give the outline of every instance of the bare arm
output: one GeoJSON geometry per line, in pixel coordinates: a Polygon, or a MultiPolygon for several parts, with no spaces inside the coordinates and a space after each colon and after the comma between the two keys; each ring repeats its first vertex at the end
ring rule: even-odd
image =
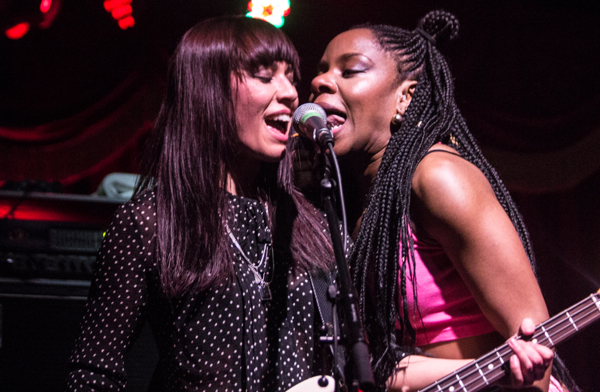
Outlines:
{"type": "Polygon", "coordinates": [[[418,166],[413,182],[414,195],[412,217],[420,237],[430,239],[440,244],[467,285],[484,314],[505,339],[517,333],[523,318],[530,317],[536,325],[548,318],[546,305],[517,232],[509,218],[497,200],[489,183],[480,170],[464,159],[446,153],[437,153],[428,155],[418,166]]]}
{"type": "MultiPolygon", "coordinates": [[[[440,244],[471,292],[485,316],[505,339],[517,333],[522,320],[528,316],[536,324],[548,319],[548,312],[540,290],[517,232],[508,216],[498,201],[488,181],[479,169],[462,158],[446,153],[429,154],[419,165],[413,179],[413,198],[411,210],[414,225],[419,237],[440,244]]],[[[546,380],[538,386],[547,391],[548,372],[546,380]]]]}
{"type": "MultiPolygon", "coordinates": [[[[452,372],[470,363],[470,359],[456,360],[427,357],[423,356],[412,355],[405,358],[397,365],[395,373],[388,381],[388,391],[412,392],[424,388],[452,372]]],[[[526,341],[511,338],[507,341],[515,353],[510,359],[510,376],[502,380],[502,385],[518,388],[530,386],[537,380],[543,379],[551,365],[554,351],[546,347],[526,341]]],[[[533,334],[535,326],[531,319],[525,319],[521,324],[521,329],[525,335],[533,334]]]]}

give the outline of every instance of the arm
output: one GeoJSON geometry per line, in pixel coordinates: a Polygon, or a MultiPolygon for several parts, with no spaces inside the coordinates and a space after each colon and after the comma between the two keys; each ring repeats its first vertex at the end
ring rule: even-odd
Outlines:
{"type": "Polygon", "coordinates": [[[472,360],[453,360],[427,357],[416,355],[410,355],[401,360],[396,367],[395,373],[391,377],[388,382],[387,389],[392,392],[397,391],[407,392],[412,391],[416,391],[425,387],[442,378],[446,375],[468,364],[472,360]]]}
{"type": "MultiPolygon", "coordinates": [[[[388,381],[388,390],[405,392],[416,391],[426,387],[450,373],[468,364],[472,361],[467,359],[461,360],[443,359],[414,355],[405,357],[397,366],[395,373],[388,381]]],[[[521,340],[511,339],[507,341],[515,353],[510,359],[510,376],[502,380],[503,385],[517,388],[526,387],[545,377],[545,373],[552,363],[553,351],[546,347],[521,340]]],[[[524,319],[521,325],[522,334],[528,335],[533,333],[535,326],[531,319],[524,319]]]]}
{"type": "Polygon", "coordinates": [[[126,382],[124,366],[124,356],[139,334],[144,322],[142,315],[146,301],[145,274],[143,270],[143,260],[141,239],[131,203],[119,208],[102,244],[95,266],[94,276],[86,304],[84,317],[81,323],[80,333],[70,360],[71,371],[67,381],[67,390],[124,390],[126,382]]]}
{"type": "MultiPolygon", "coordinates": [[[[440,244],[472,293],[482,311],[495,328],[505,339],[517,333],[522,319],[530,317],[536,325],[548,318],[547,308],[519,237],[511,221],[498,201],[488,181],[478,168],[462,158],[447,153],[435,153],[427,156],[418,166],[413,179],[413,199],[411,212],[415,229],[419,236],[440,244]]],[[[447,146],[434,147],[452,150],[447,146]]],[[[548,388],[542,384],[543,391],[548,388]]],[[[549,372],[545,381],[549,379],[549,372]]]]}

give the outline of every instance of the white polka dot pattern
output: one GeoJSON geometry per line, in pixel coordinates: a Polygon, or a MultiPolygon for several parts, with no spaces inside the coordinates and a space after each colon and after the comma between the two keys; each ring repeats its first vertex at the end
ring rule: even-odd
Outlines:
{"type": "MultiPolygon", "coordinates": [[[[307,275],[291,273],[291,261],[277,251],[259,271],[272,279],[273,301],[262,302],[253,274],[232,244],[232,254],[236,255],[234,279],[202,293],[190,294],[179,300],[168,300],[161,290],[155,250],[156,210],[154,193],[148,192],[119,207],[100,249],[80,334],[71,358],[71,371],[67,382],[69,391],[109,391],[126,390],[124,357],[147,321],[152,329],[159,352],[159,361],[149,389],[155,391],[283,391],[312,375],[322,362],[318,340],[314,336],[315,315],[313,294],[307,275]]],[[[231,214],[229,225],[240,245],[251,261],[258,263],[264,243],[271,243],[271,234],[263,206],[255,200],[230,195],[231,214]]]]}

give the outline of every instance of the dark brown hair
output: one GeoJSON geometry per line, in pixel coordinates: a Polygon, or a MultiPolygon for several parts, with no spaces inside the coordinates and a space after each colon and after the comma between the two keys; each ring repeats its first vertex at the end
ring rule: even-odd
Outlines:
{"type": "MultiPolygon", "coordinates": [[[[224,226],[227,215],[227,194],[222,184],[226,184],[226,176],[234,161],[239,143],[231,85],[232,74],[240,78],[243,71],[254,72],[261,66],[268,66],[277,61],[284,61],[291,65],[297,81],[299,77],[299,61],[297,53],[290,40],[280,31],[268,23],[254,19],[233,16],[209,19],[199,23],[185,33],[170,61],[167,90],[142,165],[142,178],[137,193],[153,188],[157,199],[157,235],[156,242],[162,286],[166,294],[171,297],[181,296],[190,290],[203,290],[230,278],[234,270],[224,226]]],[[[264,202],[269,205],[276,250],[294,255],[295,268],[304,270],[329,265],[332,252],[323,230],[321,217],[310,204],[300,197],[293,189],[289,153],[281,163],[263,163],[256,185],[264,202]],[[289,238],[281,238],[285,232],[289,238]]]]}

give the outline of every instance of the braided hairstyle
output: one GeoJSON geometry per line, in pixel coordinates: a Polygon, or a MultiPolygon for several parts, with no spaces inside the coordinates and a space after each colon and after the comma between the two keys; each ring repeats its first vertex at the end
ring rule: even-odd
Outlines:
{"type": "Polygon", "coordinates": [[[439,142],[452,146],[466,159],[479,168],[490,182],[498,200],[512,221],[520,237],[530,261],[534,266],[534,257],[528,233],[513,200],[494,169],[483,156],[456,105],[452,77],[447,62],[435,46],[457,37],[459,23],[453,15],[444,11],[432,11],[422,18],[414,32],[386,25],[363,25],[356,28],[367,28],[374,34],[382,49],[393,56],[398,65],[399,81],[410,79],[418,81],[412,99],[397,132],[393,132],[371,190],[355,247],[349,261],[353,280],[358,292],[361,315],[365,323],[374,364],[373,368],[377,385],[385,385],[401,355],[397,349],[399,345],[414,346],[415,333],[408,316],[408,304],[404,300],[402,312],[398,308],[398,291],[406,299],[406,279],[415,279],[406,272],[414,270],[414,255],[410,224],[410,208],[412,179],[418,164],[430,147],[439,142]],[[396,344],[396,326],[399,319],[401,342],[396,344]],[[400,239],[402,254],[401,267],[398,262],[400,239]],[[398,288],[398,272],[402,276],[398,288]],[[413,268],[406,268],[410,261],[413,268]]]}

